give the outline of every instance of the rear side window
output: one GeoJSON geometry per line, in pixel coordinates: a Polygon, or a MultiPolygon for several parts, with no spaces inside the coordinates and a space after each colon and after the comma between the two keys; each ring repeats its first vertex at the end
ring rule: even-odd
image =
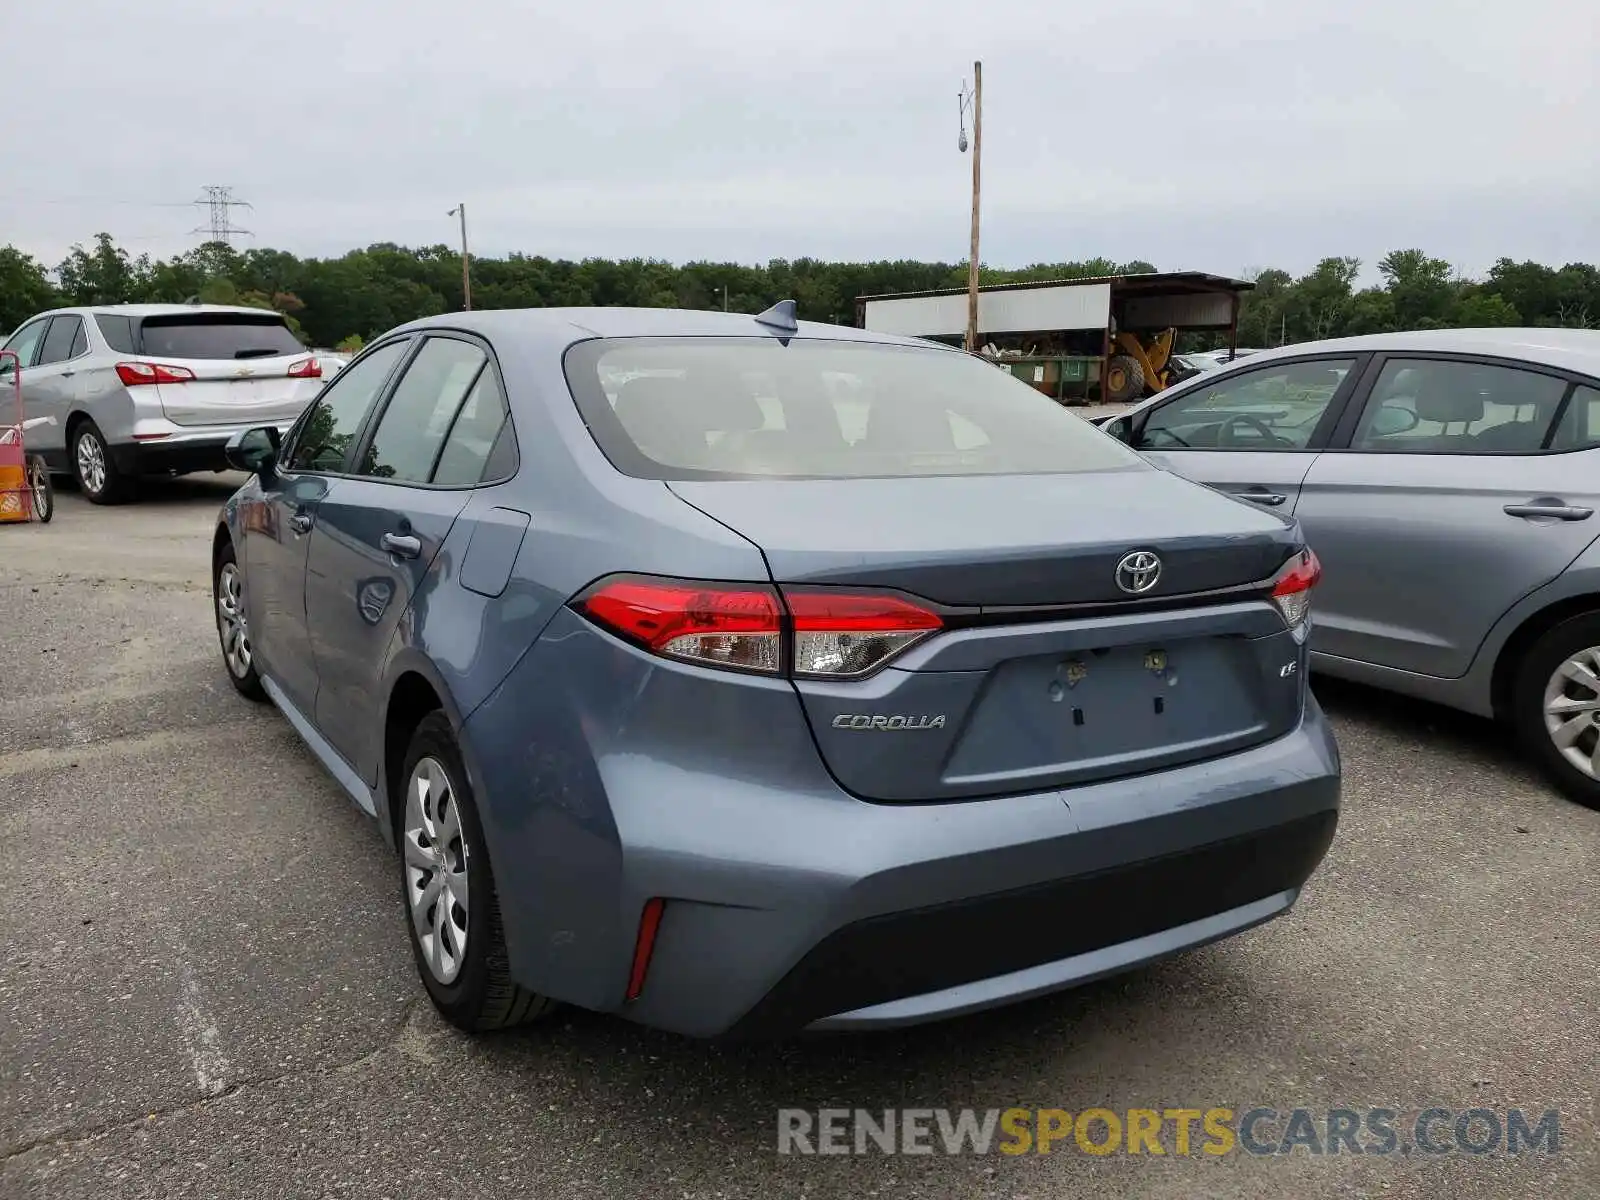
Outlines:
{"type": "Polygon", "coordinates": [[[494,370],[488,367],[482,371],[458,414],[442,449],[431,482],[439,485],[464,486],[492,479],[504,479],[515,471],[515,457],[508,465],[503,459],[503,448],[508,445],[514,452],[514,439],[502,443],[502,432],[508,432],[509,416],[505,399],[494,370]]]}
{"type": "Polygon", "coordinates": [[[244,313],[202,313],[167,315],[144,318],[140,326],[140,353],[150,357],[209,360],[238,360],[261,357],[276,357],[304,353],[304,347],[289,329],[280,315],[265,312],[260,316],[244,313]]]}
{"type": "Polygon", "coordinates": [[[1364,408],[1350,448],[1363,451],[1438,454],[1538,453],[1544,446],[1559,405],[1568,390],[1567,380],[1519,368],[1452,360],[1390,359],[1384,366],[1364,408]]]}
{"type": "Polygon", "coordinates": [[[358,473],[397,482],[429,483],[458,413],[488,360],[486,354],[476,344],[452,338],[429,337],[399,380],[380,419],[358,473]]]}
{"type": "Polygon", "coordinates": [[[567,379],[584,418],[605,455],[621,472],[647,478],[833,478],[1069,473],[1134,467],[1144,461],[1134,452],[993,365],[953,351],[857,342],[765,338],[611,339],[579,343],[566,356],[567,379]]]}
{"type": "Polygon", "coordinates": [[[1600,389],[1588,386],[1579,386],[1574,390],[1552,444],[1552,448],[1558,450],[1588,449],[1600,445],[1600,389]]]}
{"type": "Polygon", "coordinates": [[[65,361],[72,357],[74,344],[82,337],[82,322],[78,316],[60,316],[53,319],[40,351],[37,362],[41,365],[65,361]]]}
{"type": "Polygon", "coordinates": [[[128,316],[117,314],[95,314],[96,323],[109,348],[117,352],[129,354],[137,353],[135,346],[132,324],[128,316]]]}

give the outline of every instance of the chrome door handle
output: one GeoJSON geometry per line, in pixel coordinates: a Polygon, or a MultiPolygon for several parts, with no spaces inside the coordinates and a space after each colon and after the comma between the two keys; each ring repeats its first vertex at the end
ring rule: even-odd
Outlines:
{"type": "Polygon", "coordinates": [[[389,533],[384,533],[380,540],[382,547],[390,553],[401,558],[415,558],[419,556],[421,551],[421,540],[414,536],[389,533]]]}
{"type": "Polygon", "coordinates": [[[1285,503],[1287,499],[1286,495],[1262,490],[1236,492],[1232,494],[1237,497],[1268,506],[1279,506],[1285,503]]]}
{"type": "Polygon", "coordinates": [[[1521,518],[1536,519],[1540,518],[1567,521],[1583,521],[1593,515],[1593,509],[1584,507],[1550,504],[1529,503],[1506,505],[1503,510],[1506,514],[1521,518]]]}
{"type": "Polygon", "coordinates": [[[304,513],[298,513],[290,517],[289,524],[294,532],[301,534],[308,532],[312,528],[313,520],[310,514],[304,513]]]}

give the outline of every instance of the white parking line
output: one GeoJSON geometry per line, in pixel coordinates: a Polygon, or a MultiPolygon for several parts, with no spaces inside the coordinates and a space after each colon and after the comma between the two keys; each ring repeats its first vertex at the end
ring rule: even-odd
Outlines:
{"type": "Polygon", "coordinates": [[[206,1013],[199,983],[188,961],[187,947],[180,944],[177,948],[181,990],[178,1008],[178,1024],[199,1088],[205,1096],[219,1096],[225,1088],[225,1081],[230,1065],[221,1047],[219,1031],[215,1023],[206,1013]]]}

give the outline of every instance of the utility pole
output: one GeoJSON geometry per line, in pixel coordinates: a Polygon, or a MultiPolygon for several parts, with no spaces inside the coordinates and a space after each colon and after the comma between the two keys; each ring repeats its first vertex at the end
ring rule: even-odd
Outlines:
{"type": "Polygon", "coordinates": [[[253,236],[250,231],[233,225],[231,221],[231,209],[236,208],[252,209],[252,205],[245,201],[233,199],[231,186],[206,186],[200,199],[192,202],[194,206],[207,208],[209,221],[191,232],[206,235],[208,241],[231,245],[231,237],[238,235],[253,236]]]}
{"type": "Polygon", "coordinates": [[[455,216],[459,214],[460,224],[463,291],[464,297],[464,311],[471,311],[470,276],[470,262],[468,246],[465,204],[464,201],[446,215],[455,216]]]}
{"type": "Polygon", "coordinates": [[[979,292],[979,262],[982,100],[981,61],[974,63],[973,89],[970,93],[960,92],[960,114],[963,120],[958,147],[965,152],[967,145],[964,122],[965,111],[970,107],[973,115],[971,231],[968,289],[968,325],[964,345],[968,352],[976,352],[978,348],[979,292]]]}

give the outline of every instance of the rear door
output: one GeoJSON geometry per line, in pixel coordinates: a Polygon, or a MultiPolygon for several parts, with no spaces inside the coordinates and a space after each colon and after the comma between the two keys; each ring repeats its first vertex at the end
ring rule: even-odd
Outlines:
{"type": "Polygon", "coordinates": [[[1433,676],[1457,677],[1465,673],[1488,630],[1519,599],[1558,576],[1600,533],[1600,429],[1595,387],[1524,363],[1447,356],[1389,355],[1371,364],[1364,402],[1350,407],[1330,449],[1317,458],[1305,480],[1297,514],[1325,569],[1316,604],[1313,649],[1321,653],[1433,676]]]}
{"type": "Polygon", "coordinates": [[[317,691],[317,676],[306,620],[306,573],[309,536],[322,502],[347,469],[355,443],[386,382],[409,347],[409,338],[374,346],[324,391],[284,442],[279,469],[261,486],[261,497],[247,501],[240,520],[244,533],[240,554],[245,573],[247,613],[256,655],[264,673],[282,688],[293,705],[309,716],[313,712],[317,691]]]}
{"type": "Polygon", "coordinates": [[[473,416],[494,409],[503,394],[483,344],[463,336],[431,335],[423,338],[360,441],[349,476],[337,481],[320,503],[310,541],[307,569],[307,618],[319,679],[315,721],[326,738],[361,773],[371,780],[381,722],[380,671],[398,624],[421,595],[431,564],[479,479],[469,462],[479,451],[475,420],[457,421],[465,405],[473,416]]]}
{"type": "Polygon", "coordinates": [[[166,419],[180,426],[231,425],[289,425],[304,409],[322,386],[315,358],[292,333],[282,316],[271,311],[198,311],[191,313],[165,314],[143,318],[137,331],[140,359],[177,368],[193,377],[184,382],[155,384],[166,419]]]}
{"type": "Polygon", "coordinates": [[[1166,402],[1153,404],[1131,418],[1131,444],[1150,460],[1188,478],[1286,515],[1295,511],[1302,480],[1333,429],[1342,406],[1358,378],[1359,354],[1284,360],[1193,384],[1166,402]]]}

